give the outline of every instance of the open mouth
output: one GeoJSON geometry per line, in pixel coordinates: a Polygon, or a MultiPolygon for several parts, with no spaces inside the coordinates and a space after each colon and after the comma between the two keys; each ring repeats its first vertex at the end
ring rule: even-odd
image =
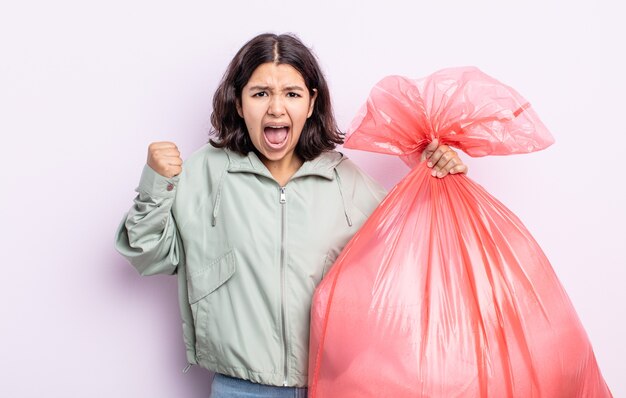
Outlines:
{"type": "Polygon", "coordinates": [[[280,149],[286,144],[289,131],[289,127],[285,125],[269,125],[264,128],[264,135],[266,143],[273,149],[280,149]]]}

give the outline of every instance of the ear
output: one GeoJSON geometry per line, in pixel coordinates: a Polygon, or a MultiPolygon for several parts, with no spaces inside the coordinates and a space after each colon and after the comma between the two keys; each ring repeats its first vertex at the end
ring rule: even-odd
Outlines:
{"type": "Polygon", "coordinates": [[[242,119],[243,117],[243,112],[241,104],[241,100],[239,99],[237,99],[236,102],[236,106],[237,112],[242,119]]]}
{"type": "Polygon", "coordinates": [[[308,110],[307,118],[308,118],[312,115],[314,108],[315,101],[317,97],[318,92],[317,89],[313,89],[313,93],[314,92],[310,99],[309,112],[308,110]]]}

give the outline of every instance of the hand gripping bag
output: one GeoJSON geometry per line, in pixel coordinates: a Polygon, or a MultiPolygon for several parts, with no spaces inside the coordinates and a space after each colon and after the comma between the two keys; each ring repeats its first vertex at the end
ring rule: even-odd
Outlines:
{"type": "Polygon", "coordinates": [[[316,291],[312,305],[309,381],[309,398],[379,398],[383,397],[500,398],[589,398],[612,397],[598,368],[591,345],[571,303],[542,250],[518,218],[511,211],[465,175],[451,175],[441,179],[431,177],[429,168],[418,160],[423,149],[434,137],[473,156],[500,155],[538,151],[552,144],[552,137],[525,99],[509,87],[471,67],[445,69],[418,81],[392,75],[379,82],[351,126],[345,147],[398,155],[414,168],[392,190],[345,248],[316,291]]]}

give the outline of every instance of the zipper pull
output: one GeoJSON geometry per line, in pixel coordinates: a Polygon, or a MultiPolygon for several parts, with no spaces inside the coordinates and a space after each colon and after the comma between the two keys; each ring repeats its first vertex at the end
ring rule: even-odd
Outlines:
{"type": "Polygon", "coordinates": [[[280,190],[280,202],[281,204],[285,204],[286,202],[285,187],[281,187],[280,190]]]}

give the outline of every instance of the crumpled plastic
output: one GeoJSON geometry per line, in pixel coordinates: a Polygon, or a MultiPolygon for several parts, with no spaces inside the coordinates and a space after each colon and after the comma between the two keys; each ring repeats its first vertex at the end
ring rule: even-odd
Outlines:
{"type": "Polygon", "coordinates": [[[309,398],[425,397],[485,398],[490,397],[591,398],[612,396],[600,372],[590,342],[567,295],[542,250],[519,219],[500,202],[465,175],[450,175],[442,179],[431,177],[431,170],[418,158],[431,139],[460,149],[472,156],[504,155],[542,150],[554,141],[528,102],[514,90],[472,67],[446,69],[417,80],[391,75],[377,84],[350,128],[346,147],[398,155],[414,168],[392,190],[348,244],[315,292],[312,308],[309,371],[309,398]]]}

